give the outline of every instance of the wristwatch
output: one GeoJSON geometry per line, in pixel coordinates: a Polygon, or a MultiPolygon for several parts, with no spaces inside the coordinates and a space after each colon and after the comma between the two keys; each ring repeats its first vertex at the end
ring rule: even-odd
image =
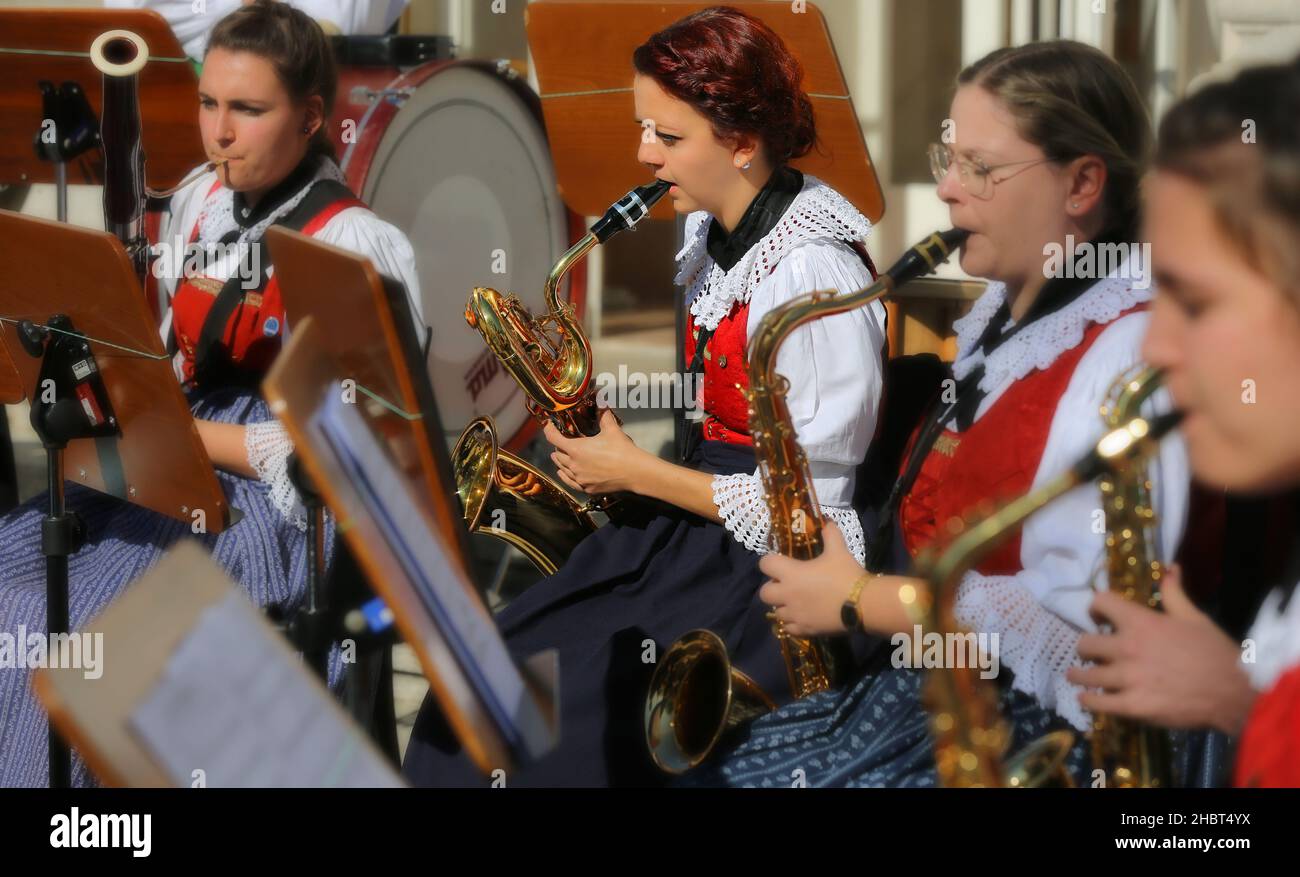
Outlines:
{"type": "Polygon", "coordinates": [[[841,620],[846,630],[851,632],[863,628],[858,603],[860,596],[867,582],[880,574],[867,572],[863,574],[854,581],[847,598],[841,607],[841,620]]]}

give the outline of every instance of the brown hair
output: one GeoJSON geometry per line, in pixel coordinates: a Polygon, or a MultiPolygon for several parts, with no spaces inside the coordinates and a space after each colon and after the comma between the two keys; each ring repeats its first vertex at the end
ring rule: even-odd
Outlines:
{"type": "Polygon", "coordinates": [[[1184,176],[1206,188],[1220,228],[1253,267],[1291,293],[1292,300],[1300,306],[1300,56],[1292,64],[1260,66],[1244,70],[1230,81],[1210,84],[1173,106],[1161,122],[1155,162],[1157,168],[1184,176]]]}
{"type": "Polygon", "coordinates": [[[978,84],[1004,104],[1016,120],[1022,138],[1040,147],[1052,162],[1063,163],[1085,155],[1097,155],[1107,166],[1103,227],[1127,231],[1136,227],[1139,207],[1139,184],[1147,163],[1152,138],[1150,121],[1138,91],[1123,67],[1100,50],[1076,41],[1055,40],[996,50],[963,70],[958,77],[958,85],[978,84]]]}
{"type": "Polygon", "coordinates": [[[317,22],[305,13],[285,3],[272,0],[257,0],[223,17],[215,26],[210,36],[206,51],[216,48],[253,53],[271,62],[284,86],[294,100],[302,101],[314,95],[321,96],[325,122],[314,134],[308,148],[309,154],[337,159],[328,132],[328,120],[332,112],[337,90],[337,71],[332,47],[317,22]]]}

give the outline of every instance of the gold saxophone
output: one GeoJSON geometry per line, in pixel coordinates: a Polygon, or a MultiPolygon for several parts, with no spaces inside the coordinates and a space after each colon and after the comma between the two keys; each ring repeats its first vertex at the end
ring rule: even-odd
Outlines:
{"type": "Polygon", "coordinates": [[[571,268],[592,249],[622,231],[634,228],[671,186],[662,180],[634,189],[612,205],[588,233],[555,263],[544,285],[544,295],[547,312],[534,319],[516,296],[485,287],[476,287],[471,294],[465,314],[466,321],[482,335],[489,348],[525,392],[529,411],[542,422],[551,421],[568,437],[590,436],[599,433],[598,414],[592,382],[592,354],[590,344],[575,316],[572,305],[558,300],[559,283],[571,268]]]}
{"type": "MultiPolygon", "coordinates": [[[[977,668],[950,667],[929,672],[924,697],[929,709],[940,783],[950,787],[1024,787],[1074,784],[1064,763],[1075,737],[1070,731],[1056,731],[1044,736],[1004,763],[1004,756],[1011,738],[1009,727],[999,712],[997,687],[980,677],[977,668]]],[[[918,625],[946,636],[961,632],[953,611],[962,575],[1007,538],[1031,514],[1077,486],[1104,477],[1118,477],[1153,454],[1159,442],[1182,418],[1176,411],[1151,419],[1134,417],[1106,433],[1094,448],[1063,474],[1034,491],[1013,500],[994,513],[963,529],[941,554],[929,549],[917,560],[917,576],[928,583],[925,588],[902,595],[918,625]]]]}
{"type": "MultiPolygon", "coordinates": [[[[1151,487],[1145,460],[1129,461],[1099,478],[1106,528],[1108,589],[1151,609],[1160,609],[1159,585],[1165,569],[1154,555],[1153,533],[1157,520],[1151,497],[1151,487]]],[[[1106,786],[1119,788],[1172,786],[1172,763],[1167,732],[1135,720],[1100,714],[1095,714],[1091,742],[1094,766],[1104,771],[1106,786]]],[[[1101,412],[1108,429],[1117,427],[1139,415],[1140,407],[1159,387],[1160,377],[1158,369],[1140,366],[1119,376],[1110,388],[1101,412]]]]}
{"type": "Polygon", "coordinates": [[[552,575],[559,569],[580,541],[596,529],[595,520],[565,489],[526,461],[500,447],[494,423],[490,417],[476,418],[464,431],[450,456],[466,523],[471,532],[494,536],[517,548],[545,575],[552,575]]]}
{"type": "MultiPolygon", "coordinates": [[[[847,295],[822,290],[801,296],[769,312],[762,318],[749,347],[749,421],[771,520],[770,541],[774,552],[801,559],[814,559],[823,551],[822,520],[806,456],[798,443],[786,401],[789,381],[774,372],[779,347],[796,328],[811,321],[869,305],[911,280],[934,271],[964,240],[969,232],[955,229],[933,235],[913,247],[871,286],[847,295]]],[[[646,741],[655,764],[669,773],[682,773],[706,759],[720,740],[738,726],[776,707],[755,681],[732,664],[722,639],[710,631],[694,630],[675,642],[658,662],[644,708],[646,741]]],[[[791,637],[779,621],[773,623],[794,699],[829,689],[835,682],[836,666],[825,640],[791,637]]]]}
{"type": "MultiPolygon", "coordinates": [[[[633,190],[616,202],[579,242],[569,249],[552,268],[543,287],[547,313],[535,319],[516,296],[477,286],[471,294],[465,314],[466,321],[481,334],[490,349],[525,392],[528,409],[538,420],[552,422],[567,436],[595,435],[599,430],[590,345],[569,303],[559,301],[558,288],[566,273],[597,244],[636,225],[671,186],[659,181],[633,190]]],[[[555,481],[519,457],[500,447],[493,420],[480,416],[466,427],[452,452],[453,468],[467,526],[474,532],[500,538],[520,550],[545,576],[555,573],[580,541],[597,528],[592,509],[609,510],[605,497],[582,505],[555,481]]]]}

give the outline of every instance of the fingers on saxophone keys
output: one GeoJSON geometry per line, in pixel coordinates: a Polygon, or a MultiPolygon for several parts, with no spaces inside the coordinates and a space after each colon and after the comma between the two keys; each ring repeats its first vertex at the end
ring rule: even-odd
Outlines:
{"type": "Polygon", "coordinates": [[[1114,634],[1087,634],[1080,637],[1077,647],[1078,655],[1085,660],[1104,662],[1112,661],[1124,655],[1123,645],[1114,634]]]}

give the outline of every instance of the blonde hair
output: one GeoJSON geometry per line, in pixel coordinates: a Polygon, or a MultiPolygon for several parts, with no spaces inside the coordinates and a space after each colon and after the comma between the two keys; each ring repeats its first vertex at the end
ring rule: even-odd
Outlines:
{"type": "Polygon", "coordinates": [[[1127,230],[1136,227],[1139,209],[1139,183],[1147,165],[1152,139],[1150,120],[1135,84],[1119,64],[1098,49],[1079,42],[1058,39],[996,50],[962,70],[957,79],[959,85],[973,84],[986,90],[1010,110],[1023,139],[1040,147],[1052,162],[1063,163],[1085,155],[1097,155],[1107,167],[1103,227],[1127,230]]]}

